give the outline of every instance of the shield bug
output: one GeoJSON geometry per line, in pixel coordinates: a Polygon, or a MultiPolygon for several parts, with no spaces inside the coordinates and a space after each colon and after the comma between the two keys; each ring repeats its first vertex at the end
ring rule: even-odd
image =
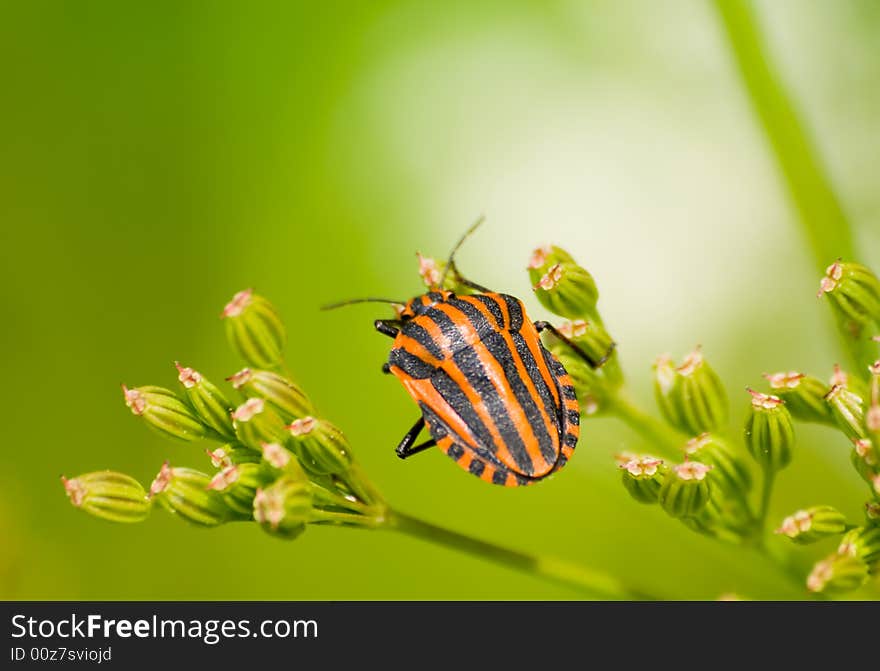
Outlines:
{"type": "Polygon", "coordinates": [[[514,296],[495,292],[462,277],[455,266],[454,256],[465,239],[483,222],[481,218],[458,240],[438,281],[424,293],[405,302],[374,298],[358,299],[330,305],[327,309],[358,302],[385,302],[398,306],[397,319],[376,319],[375,330],[394,339],[384,372],[397,377],[418,405],[422,414],[398,444],[395,452],[403,460],[436,445],[465,470],[489,483],[507,486],[527,485],[544,478],[563,467],[571,457],[580,436],[580,412],[573,382],[560,361],[543,345],[540,334],[548,330],[594,368],[602,365],[611,353],[611,349],[597,362],[548,322],[530,320],[522,302],[514,296]],[[460,284],[474,293],[458,295],[442,287],[447,274],[453,270],[460,284]],[[416,445],[416,441],[426,426],[431,438],[416,445]]]}

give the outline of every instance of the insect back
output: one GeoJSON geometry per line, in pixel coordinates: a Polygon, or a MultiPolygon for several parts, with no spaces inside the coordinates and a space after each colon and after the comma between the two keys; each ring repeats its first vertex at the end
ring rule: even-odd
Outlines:
{"type": "MultiPolygon", "coordinates": [[[[419,408],[420,416],[396,446],[396,454],[404,459],[436,446],[466,471],[488,482],[506,486],[526,485],[544,478],[567,464],[578,442],[580,431],[580,410],[574,384],[563,363],[541,341],[541,333],[546,330],[582,364],[594,369],[607,361],[613,347],[601,354],[585,352],[576,342],[547,321],[531,321],[521,300],[514,296],[491,290],[464,277],[455,265],[455,253],[467,237],[479,226],[477,221],[456,244],[445,265],[419,255],[419,270],[428,291],[405,301],[372,298],[346,302],[383,302],[395,304],[396,318],[375,320],[375,329],[394,340],[383,371],[397,377],[419,408]],[[417,443],[426,427],[431,437],[417,443]]],[[[563,279],[551,285],[550,292],[558,286],[569,287],[563,279]]]]}

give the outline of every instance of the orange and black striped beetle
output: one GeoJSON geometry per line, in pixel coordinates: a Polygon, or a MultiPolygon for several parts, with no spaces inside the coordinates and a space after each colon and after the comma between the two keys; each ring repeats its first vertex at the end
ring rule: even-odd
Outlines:
{"type": "Polygon", "coordinates": [[[437,285],[404,303],[385,299],[358,299],[326,307],[330,308],[355,302],[386,302],[402,306],[396,319],[376,319],[375,330],[395,339],[384,372],[396,376],[419,406],[422,415],[397,445],[396,454],[404,459],[436,445],[464,469],[487,482],[510,487],[531,484],[561,469],[571,457],[580,435],[580,411],[572,379],[558,359],[543,345],[539,333],[548,331],[567,344],[593,368],[601,366],[611,353],[596,361],[547,321],[530,321],[519,298],[498,293],[463,278],[454,266],[454,255],[465,239],[480,225],[481,219],[466,232],[455,246],[437,285]],[[448,271],[455,271],[458,283],[476,292],[462,296],[441,288],[448,271]],[[416,440],[426,425],[432,438],[417,445],[416,440]]]}

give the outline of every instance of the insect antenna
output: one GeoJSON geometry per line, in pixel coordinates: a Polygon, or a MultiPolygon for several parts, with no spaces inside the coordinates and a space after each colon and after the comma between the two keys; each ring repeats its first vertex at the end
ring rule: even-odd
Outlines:
{"type": "Polygon", "coordinates": [[[325,311],[334,309],[349,305],[360,303],[381,303],[404,306],[406,301],[401,301],[383,298],[369,297],[364,298],[358,298],[346,300],[321,306],[321,310],[325,311]]]}
{"type": "Polygon", "coordinates": [[[439,281],[438,286],[442,287],[450,268],[454,267],[454,256],[465,241],[470,235],[474,233],[485,220],[485,216],[481,215],[465,232],[457,242],[453,248],[450,254],[443,272],[439,281]]]}

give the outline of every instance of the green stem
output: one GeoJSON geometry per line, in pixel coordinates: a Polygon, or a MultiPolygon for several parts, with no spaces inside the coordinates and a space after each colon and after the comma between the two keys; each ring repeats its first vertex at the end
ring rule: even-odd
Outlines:
{"type": "MultiPolygon", "coordinates": [[[[796,107],[770,56],[750,2],[739,0],[715,0],[716,7],[749,99],[780,170],[789,196],[795,208],[804,234],[811,247],[817,270],[821,272],[837,258],[857,260],[851,227],[823,166],[819,154],[798,114],[796,107]]],[[[870,362],[871,349],[867,340],[853,337],[844,319],[838,316],[838,332],[853,364],[858,368],[870,362]]]]}
{"type": "Polygon", "coordinates": [[[774,471],[766,471],[763,479],[761,497],[756,527],[756,536],[760,545],[764,545],[766,526],[772,493],[776,475],[774,471]]]}
{"type": "Polygon", "coordinates": [[[653,443],[656,447],[658,452],[662,452],[667,456],[679,458],[683,457],[682,449],[688,439],[664,422],[654,417],[646,412],[636,404],[625,390],[621,389],[612,401],[611,412],[628,425],[653,443]]]}
{"type": "Polygon", "coordinates": [[[626,586],[622,582],[610,575],[559,559],[536,556],[510,549],[452,531],[396,511],[387,510],[385,527],[408,535],[469,554],[481,559],[490,560],[506,567],[555,582],[577,590],[594,598],[622,600],[652,600],[657,598],[626,586]]]}

